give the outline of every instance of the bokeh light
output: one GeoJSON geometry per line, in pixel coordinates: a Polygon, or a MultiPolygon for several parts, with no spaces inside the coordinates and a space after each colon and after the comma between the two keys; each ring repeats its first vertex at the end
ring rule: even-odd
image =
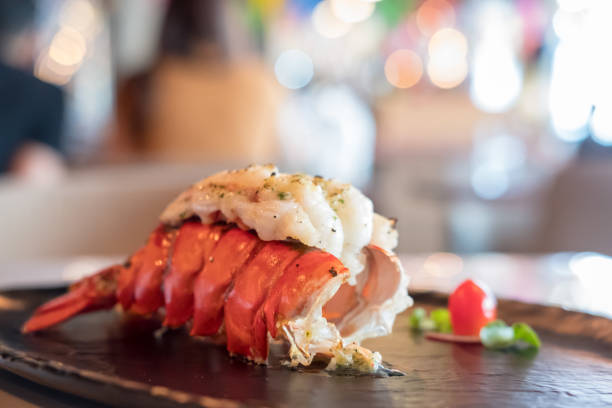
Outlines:
{"type": "Polygon", "coordinates": [[[506,171],[486,165],[479,165],[473,170],[471,177],[471,183],[473,190],[477,196],[489,200],[493,200],[501,197],[508,191],[510,184],[509,174],[506,171]]]}
{"type": "Polygon", "coordinates": [[[376,122],[371,109],[355,90],[345,85],[334,84],[309,87],[302,92],[292,93],[278,111],[277,128],[279,135],[279,146],[285,158],[284,167],[289,171],[298,171],[319,174],[340,179],[361,187],[365,186],[370,179],[374,158],[374,147],[376,131],[376,122]]]}
{"type": "Polygon", "coordinates": [[[590,1],[586,0],[557,0],[560,9],[570,12],[577,12],[582,10],[589,5],[590,1]]]}
{"type": "Polygon", "coordinates": [[[520,94],[522,87],[522,70],[516,57],[511,49],[502,45],[492,42],[479,45],[475,48],[470,91],[470,95],[474,105],[483,111],[490,113],[500,113],[508,110],[514,105],[520,94]]]}
{"type": "Polygon", "coordinates": [[[387,80],[394,86],[398,88],[410,88],[419,82],[423,72],[423,68],[421,58],[413,51],[406,49],[402,49],[394,52],[387,58],[384,69],[387,80]]]}
{"type": "Polygon", "coordinates": [[[35,76],[44,81],[59,85],[66,85],[81,67],[88,54],[89,41],[94,41],[95,36],[99,34],[102,28],[102,17],[98,8],[90,0],[67,0],[61,6],[59,13],[59,29],[52,38],[49,46],[42,50],[35,63],[34,72],[35,76]]]}
{"type": "Polygon", "coordinates": [[[34,69],[34,75],[39,79],[46,82],[61,86],[67,84],[76,70],[77,66],[66,66],[59,64],[54,60],[49,57],[49,50],[45,49],[37,59],[34,69]]]}
{"type": "MultiPolygon", "coordinates": [[[[612,283],[612,276],[610,272],[612,269],[612,257],[598,253],[592,252],[580,252],[572,256],[569,262],[569,267],[572,273],[579,278],[582,282],[590,286],[596,286],[600,285],[604,282],[612,283]]],[[[609,287],[609,285],[605,285],[604,287],[609,287]]]]}
{"type": "Polygon", "coordinates": [[[524,141],[520,138],[502,131],[497,131],[491,135],[476,138],[471,160],[472,166],[471,184],[474,192],[477,196],[488,200],[493,200],[501,197],[510,189],[511,175],[522,168],[527,160],[527,149],[524,141]]]}
{"type": "Polygon", "coordinates": [[[467,58],[467,41],[464,35],[457,30],[450,28],[445,28],[436,32],[431,38],[429,42],[429,57],[427,69],[428,76],[433,84],[441,88],[446,89],[452,88],[458,86],[466,78],[468,70],[467,58]]]}
{"type": "Polygon", "coordinates": [[[341,37],[348,33],[351,27],[351,24],[341,20],[334,14],[331,8],[330,2],[326,0],[319,3],[315,8],[312,15],[312,21],[315,31],[322,36],[328,38],[332,39],[341,37]]]}
{"type": "Polygon", "coordinates": [[[612,103],[610,97],[612,93],[612,53],[604,51],[609,48],[609,39],[612,35],[612,26],[609,21],[612,10],[612,2],[604,1],[558,1],[559,7],[553,18],[553,30],[560,40],[554,52],[553,56],[549,94],[549,110],[551,123],[557,137],[566,142],[580,142],[588,136],[590,129],[594,141],[605,146],[612,145],[612,121],[610,117],[612,103]]]}
{"type": "Polygon", "coordinates": [[[562,42],[555,51],[553,59],[549,97],[549,108],[552,125],[558,138],[567,142],[577,142],[582,140],[588,135],[588,124],[592,109],[592,102],[585,82],[584,73],[585,56],[582,47],[578,44],[566,44],[562,42]]]}
{"type": "Polygon", "coordinates": [[[612,146],[612,103],[608,103],[606,104],[598,105],[593,112],[591,123],[591,127],[593,140],[602,145],[607,146],[612,146]]]}
{"type": "Polygon", "coordinates": [[[472,154],[472,163],[477,166],[484,165],[488,168],[504,171],[511,171],[520,169],[526,163],[527,157],[527,150],[524,141],[518,137],[504,133],[499,133],[483,138],[476,138],[475,145],[472,154]]]}
{"type": "Polygon", "coordinates": [[[85,56],[87,49],[86,40],[80,32],[70,27],[63,27],[54,37],[49,48],[49,56],[60,65],[71,66],[79,64],[85,56]]]}
{"type": "Polygon", "coordinates": [[[68,26],[63,26],[54,36],[48,48],[41,53],[37,60],[35,65],[34,74],[41,80],[59,85],[64,85],[69,82],[71,78],[78,69],[87,53],[87,42],[83,35],[78,31],[68,26]]]}
{"type": "Polygon", "coordinates": [[[454,56],[466,58],[468,48],[467,41],[464,35],[458,30],[451,28],[443,28],[445,29],[438,30],[431,38],[428,45],[429,54],[434,54],[443,52],[451,54],[454,56]]]}
{"type": "Polygon", "coordinates": [[[484,2],[474,2],[474,43],[471,64],[470,98],[477,108],[488,113],[499,113],[506,112],[515,105],[521,93],[523,85],[523,67],[518,52],[522,47],[521,22],[520,16],[513,2],[505,0],[492,0],[484,2]]]}
{"type": "Polygon", "coordinates": [[[291,49],[280,54],[275,63],[274,69],[277,80],[284,86],[290,89],[298,89],[307,85],[311,80],[314,73],[313,62],[309,55],[302,51],[297,49],[291,49]]]}
{"type": "Polygon", "coordinates": [[[446,63],[443,58],[431,57],[428,64],[427,69],[428,76],[433,84],[442,89],[450,89],[456,87],[462,83],[466,77],[468,72],[468,65],[466,60],[458,60],[451,65],[446,63]]]}
{"type": "Polygon", "coordinates": [[[93,35],[99,29],[100,23],[100,18],[98,10],[92,5],[90,1],[84,0],[70,0],[65,3],[60,13],[60,25],[64,27],[71,27],[76,30],[89,37],[93,35]]]}
{"type": "Polygon", "coordinates": [[[347,23],[354,23],[363,21],[369,18],[373,13],[375,9],[375,3],[361,0],[329,0],[332,11],[337,18],[347,23]]]}
{"type": "Polygon", "coordinates": [[[600,253],[592,252],[580,252],[574,254],[570,259],[568,266],[570,270],[584,290],[583,293],[586,294],[584,301],[585,306],[593,310],[612,310],[612,297],[609,296],[609,289],[612,285],[612,275],[610,272],[612,269],[612,257],[600,253]]]}
{"type": "Polygon", "coordinates": [[[417,26],[422,33],[427,36],[432,34],[440,28],[453,26],[455,19],[455,15],[453,7],[448,1],[442,0],[426,0],[418,9],[416,17],[417,26]]]}
{"type": "Polygon", "coordinates": [[[562,10],[557,10],[553,16],[552,25],[554,31],[557,36],[561,39],[567,39],[576,38],[580,33],[581,28],[580,25],[580,18],[576,14],[572,13],[562,10]]]}

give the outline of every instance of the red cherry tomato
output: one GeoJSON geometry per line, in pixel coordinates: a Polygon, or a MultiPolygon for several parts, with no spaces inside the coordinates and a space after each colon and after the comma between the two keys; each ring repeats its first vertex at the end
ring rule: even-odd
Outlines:
{"type": "Polygon", "coordinates": [[[474,336],[479,335],[481,328],[490,322],[496,319],[497,311],[497,302],[495,297],[492,293],[485,285],[476,283],[469,279],[459,285],[449,297],[448,306],[454,333],[458,335],[474,336]]]}

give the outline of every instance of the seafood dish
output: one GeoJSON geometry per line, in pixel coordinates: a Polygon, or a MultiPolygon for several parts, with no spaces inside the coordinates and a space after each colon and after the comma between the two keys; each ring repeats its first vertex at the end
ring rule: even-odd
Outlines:
{"type": "Polygon", "coordinates": [[[40,306],[22,328],[24,334],[49,328],[82,313],[115,307],[124,313],[160,317],[168,329],[187,329],[190,335],[207,338],[224,344],[230,354],[260,364],[268,363],[271,343],[286,344],[286,363],[291,366],[310,366],[315,359],[325,361],[329,370],[346,367],[373,372],[381,367],[381,355],[360,346],[362,340],[389,334],[397,314],[413,304],[407,292],[408,278],[393,252],[398,240],[395,221],[374,213],[372,201],[351,185],[315,176],[280,173],[274,165],[253,165],[244,169],[220,172],[198,182],[179,195],[161,214],[160,223],[147,240],[124,264],[113,265],[71,285],[67,293],[40,306]]]}

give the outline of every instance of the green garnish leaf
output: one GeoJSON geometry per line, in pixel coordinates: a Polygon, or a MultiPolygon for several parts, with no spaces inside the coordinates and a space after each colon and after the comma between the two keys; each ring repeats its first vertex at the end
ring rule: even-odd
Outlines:
{"type": "Polygon", "coordinates": [[[434,310],[430,314],[430,318],[433,322],[435,326],[435,330],[439,332],[446,333],[452,333],[452,327],[449,310],[445,308],[439,308],[434,310]]]}
{"type": "Polygon", "coordinates": [[[500,328],[504,327],[508,327],[508,325],[502,320],[498,319],[494,321],[487,324],[485,327],[500,328]]]}
{"type": "Polygon", "coordinates": [[[450,321],[450,315],[447,309],[442,308],[433,310],[428,317],[426,310],[420,307],[413,309],[410,319],[410,328],[417,331],[435,331],[448,333],[452,332],[452,327],[450,321]]]}
{"type": "Polygon", "coordinates": [[[514,323],[512,326],[514,333],[514,340],[517,342],[522,342],[527,344],[535,348],[539,349],[541,345],[541,342],[537,334],[530,326],[525,323],[514,323]]]}
{"type": "Polygon", "coordinates": [[[435,331],[436,329],[436,323],[431,319],[427,317],[421,321],[420,326],[420,330],[423,331],[435,331]]]}
{"type": "Polygon", "coordinates": [[[415,330],[421,330],[421,322],[425,319],[427,314],[426,313],[425,309],[424,309],[420,307],[416,307],[418,308],[414,308],[410,317],[410,327],[415,330]]]}
{"type": "Polygon", "coordinates": [[[511,326],[500,320],[496,320],[483,327],[480,332],[480,338],[483,345],[488,348],[495,349],[502,349],[517,345],[522,343],[534,348],[539,349],[541,343],[537,334],[530,326],[525,323],[516,323],[511,326]]]}
{"type": "Polygon", "coordinates": [[[513,328],[509,326],[504,322],[500,320],[496,320],[483,327],[480,332],[480,338],[483,345],[488,348],[496,349],[500,349],[509,347],[515,343],[513,328]]]}

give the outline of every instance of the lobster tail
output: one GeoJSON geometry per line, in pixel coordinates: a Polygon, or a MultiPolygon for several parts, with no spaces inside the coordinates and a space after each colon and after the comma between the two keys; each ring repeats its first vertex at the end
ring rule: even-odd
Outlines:
{"type": "Polygon", "coordinates": [[[216,336],[223,326],[228,351],[259,363],[266,363],[269,354],[268,334],[273,338],[284,338],[292,344],[292,359],[307,366],[317,353],[330,354],[342,344],[342,338],[353,341],[390,332],[395,315],[408,306],[405,290],[407,279],[395,257],[376,246],[367,246],[368,269],[358,277],[357,286],[348,284],[349,271],[337,257],[324,251],[279,241],[264,242],[251,232],[221,224],[205,225],[198,222],[186,222],[178,229],[167,229],[162,226],[153,231],[145,245],[132,256],[127,264],[113,266],[73,284],[68,293],[42,305],[24,325],[21,331],[28,333],[48,328],[79,314],[94,310],[110,308],[118,302],[127,311],[145,315],[152,314],[162,307],[167,309],[163,325],[177,328],[192,319],[191,336],[216,336]]]}
{"type": "Polygon", "coordinates": [[[227,349],[232,353],[243,355],[255,361],[262,362],[266,360],[268,355],[267,340],[267,332],[263,313],[262,304],[268,295],[269,290],[282,275],[290,263],[300,255],[299,251],[290,246],[277,241],[273,241],[265,244],[253,259],[236,278],[225,303],[225,330],[227,337],[227,349]]]}
{"type": "Polygon", "coordinates": [[[193,286],[196,278],[207,262],[211,259],[212,253],[226,228],[221,225],[207,225],[196,222],[185,222],[177,233],[168,274],[164,278],[163,288],[166,311],[164,325],[170,327],[178,327],[186,323],[194,314],[193,286]]]}
{"type": "Polygon", "coordinates": [[[60,323],[67,320],[76,315],[87,312],[103,309],[108,309],[113,307],[117,303],[116,291],[117,283],[119,276],[125,269],[119,265],[115,265],[103,270],[76,283],[70,287],[69,292],[57,298],[51,300],[36,309],[33,315],[22,327],[22,332],[27,333],[42,330],[60,323]]]}
{"type": "Polygon", "coordinates": [[[213,336],[217,334],[223,323],[224,315],[225,296],[237,273],[242,270],[244,266],[256,250],[261,241],[254,234],[234,228],[226,232],[216,246],[206,264],[196,279],[194,285],[194,311],[191,335],[196,336],[213,336]]]}
{"type": "Polygon", "coordinates": [[[165,307],[164,327],[177,328],[191,321],[191,335],[225,338],[228,351],[259,363],[267,363],[270,338],[286,340],[290,346],[291,365],[309,365],[316,355],[323,354],[331,359],[330,366],[353,360],[368,361],[373,370],[379,362],[380,356],[357,346],[362,339],[390,333],[396,315],[412,303],[407,293],[408,279],[391,250],[398,244],[394,221],[374,213],[372,202],[354,187],[336,181],[299,174],[282,174],[272,164],[218,173],[191,186],[171,203],[159,218],[163,221],[150,235],[144,246],[133,254],[125,265],[111,267],[73,284],[68,293],[41,306],[23,326],[24,333],[45,329],[84,312],[111,307],[118,302],[125,311],[149,316],[165,307]]]}

